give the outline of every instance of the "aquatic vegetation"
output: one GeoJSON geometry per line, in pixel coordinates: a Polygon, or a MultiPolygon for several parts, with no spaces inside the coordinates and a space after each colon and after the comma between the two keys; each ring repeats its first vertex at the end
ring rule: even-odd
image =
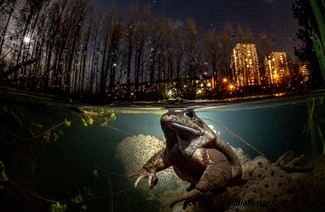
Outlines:
{"type": "Polygon", "coordinates": [[[58,202],[57,202],[51,205],[51,212],[65,212],[67,209],[67,205],[65,204],[61,204],[58,202]]]}
{"type": "Polygon", "coordinates": [[[94,120],[100,124],[102,126],[106,126],[110,120],[111,121],[112,121],[116,119],[116,115],[114,111],[110,109],[99,108],[95,107],[80,107],[79,109],[81,112],[80,118],[83,125],[84,126],[86,127],[93,124],[94,122],[94,120]]]}
{"type": "Polygon", "coordinates": [[[71,125],[71,121],[70,121],[65,118],[65,120],[64,121],[66,126],[69,127],[71,125]]]}
{"type": "Polygon", "coordinates": [[[9,179],[6,173],[5,168],[5,167],[2,161],[0,161],[0,189],[3,189],[3,185],[2,187],[1,183],[5,183],[8,182],[9,179]]]}
{"type": "Polygon", "coordinates": [[[81,119],[83,126],[87,127],[88,125],[92,125],[93,124],[93,120],[91,116],[89,115],[84,115],[82,116],[81,114],[81,119]]]}
{"type": "Polygon", "coordinates": [[[92,173],[94,177],[94,178],[98,178],[99,177],[98,170],[96,169],[94,169],[92,173]]]}
{"type": "Polygon", "coordinates": [[[75,198],[74,198],[70,201],[75,204],[80,205],[80,211],[86,211],[87,209],[87,207],[84,203],[83,205],[84,200],[82,196],[83,195],[81,191],[79,189],[79,191],[75,198]]]}
{"type": "Polygon", "coordinates": [[[324,97],[323,97],[319,100],[317,100],[313,97],[311,97],[307,103],[308,105],[307,110],[308,108],[308,117],[305,128],[303,131],[303,135],[305,133],[310,134],[312,149],[314,154],[316,154],[320,153],[325,154],[325,140],[323,136],[323,132],[325,126],[321,127],[322,123],[324,125],[324,120],[321,119],[318,114],[321,107],[324,103],[324,97]]]}

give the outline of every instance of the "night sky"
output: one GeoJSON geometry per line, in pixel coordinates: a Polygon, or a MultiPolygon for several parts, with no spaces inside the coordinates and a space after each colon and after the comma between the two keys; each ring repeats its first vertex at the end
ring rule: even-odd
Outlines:
{"type": "Polygon", "coordinates": [[[296,33],[298,29],[297,19],[294,19],[292,11],[292,5],[295,0],[209,0],[130,0],[95,0],[99,3],[109,7],[114,1],[120,11],[127,11],[128,5],[131,3],[138,3],[140,7],[146,3],[151,2],[153,14],[164,14],[168,17],[176,21],[185,22],[186,18],[190,17],[195,19],[198,27],[203,33],[206,29],[215,28],[218,32],[224,24],[224,23],[229,22],[235,27],[239,25],[249,28],[256,37],[263,32],[267,32],[277,42],[274,51],[285,51],[292,57],[294,57],[293,46],[299,46],[299,41],[295,41],[296,33]]]}

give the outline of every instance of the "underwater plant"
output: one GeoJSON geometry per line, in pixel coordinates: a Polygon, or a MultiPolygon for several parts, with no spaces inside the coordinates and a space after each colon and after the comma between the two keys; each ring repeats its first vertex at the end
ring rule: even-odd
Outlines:
{"type": "Polygon", "coordinates": [[[303,132],[304,133],[310,134],[311,143],[313,154],[317,154],[322,153],[320,154],[325,154],[325,139],[323,135],[323,133],[324,127],[320,127],[324,122],[325,121],[319,118],[322,117],[318,115],[322,104],[324,103],[324,96],[320,101],[316,101],[314,97],[311,97],[307,103],[308,105],[308,117],[305,128],[303,132]]]}
{"type": "Polygon", "coordinates": [[[58,202],[54,203],[51,205],[51,212],[65,212],[67,209],[67,205],[65,204],[61,204],[58,202]]]}
{"type": "MultiPolygon", "coordinates": [[[[0,161],[0,183],[5,183],[8,182],[8,178],[9,179],[6,173],[5,168],[5,167],[2,161],[0,161]]],[[[0,184],[0,189],[1,189],[5,188],[0,184]]]]}
{"type": "Polygon", "coordinates": [[[81,121],[84,127],[85,126],[86,127],[93,124],[95,118],[95,121],[99,123],[102,126],[106,126],[110,120],[111,121],[112,121],[116,119],[116,115],[115,112],[110,109],[101,108],[93,107],[80,107],[79,109],[81,113],[80,118],[81,121]]]}

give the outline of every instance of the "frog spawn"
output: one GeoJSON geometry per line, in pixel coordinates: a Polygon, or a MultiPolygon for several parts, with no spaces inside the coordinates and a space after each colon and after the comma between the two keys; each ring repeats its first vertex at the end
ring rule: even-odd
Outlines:
{"type": "MultiPolygon", "coordinates": [[[[272,163],[263,156],[259,156],[251,160],[244,153],[241,149],[232,147],[233,151],[238,155],[241,161],[243,169],[243,179],[247,182],[240,186],[235,186],[227,188],[222,192],[206,200],[199,201],[198,204],[190,204],[185,211],[194,211],[198,210],[203,211],[219,210],[224,211],[268,211],[271,209],[280,209],[277,203],[285,201],[303,201],[308,203],[317,205],[319,200],[315,199],[319,192],[314,189],[316,185],[322,185],[324,189],[324,177],[325,165],[315,170],[315,177],[310,173],[286,172],[276,163],[272,163]],[[247,201],[257,203],[265,200],[267,205],[263,207],[260,205],[239,205],[233,204],[239,201],[247,201]]],[[[165,147],[164,141],[159,140],[152,136],[140,135],[126,137],[117,147],[117,158],[122,162],[127,176],[137,170],[153,155],[165,147]]],[[[168,169],[157,173],[159,182],[154,189],[149,189],[144,180],[141,184],[139,188],[144,191],[148,199],[154,199],[160,202],[160,211],[170,211],[169,203],[184,194],[188,183],[181,180],[177,177],[172,168],[168,169]]],[[[173,211],[183,211],[179,204],[173,207],[173,211]]],[[[298,208],[287,208],[287,211],[294,211],[298,208]]],[[[320,192],[325,193],[322,189],[320,192]]]]}
{"type": "MultiPolygon", "coordinates": [[[[128,176],[136,171],[140,168],[156,153],[165,148],[165,141],[160,140],[152,136],[140,134],[128,137],[127,137],[120,142],[117,146],[116,151],[116,157],[122,164],[124,168],[125,175],[128,176]]],[[[170,210],[169,205],[172,201],[179,197],[185,191],[188,184],[180,179],[173,171],[172,167],[169,168],[157,173],[158,183],[154,189],[149,189],[148,185],[146,180],[141,181],[137,187],[142,190],[148,200],[157,200],[161,203],[161,208],[167,211],[170,210]]],[[[132,180],[129,182],[134,183],[132,180]]]]}
{"type": "Polygon", "coordinates": [[[290,173],[286,172],[279,166],[275,163],[272,163],[262,156],[259,156],[254,159],[243,164],[243,177],[247,183],[241,186],[236,186],[229,188],[224,192],[217,195],[218,196],[225,196],[221,199],[227,199],[221,205],[220,202],[214,200],[212,204],[206,210],[204,204],[210,204],[203,201],[200,204],[201,211],[207,211],[212,209],[226,211],[258,211],[283,210],[288,211],[305,210],[311,205],[320,206],[318,196],[312,181],[312,173],[302,173],[294,172],[290,173]],[[288,206],[289,202],[292,202],[296,204],[288,206]]]}

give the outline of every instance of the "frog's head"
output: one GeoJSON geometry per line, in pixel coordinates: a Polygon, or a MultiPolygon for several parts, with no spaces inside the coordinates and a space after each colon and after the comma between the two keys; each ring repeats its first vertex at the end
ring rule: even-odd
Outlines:
{"type": "Polygon", "coordinates": [[[205,135],[208,131],[209,134],[214,133],[210,129],[195,113],[192,109],[187,109],[183,110],[178,110],[174,111],[174,110],[169,111],[161,117],[161,126],[167,140],[172,138],[172,140],[177,139],[177,136],[184,140],[189,141],[193,140],[205,135]]]}

